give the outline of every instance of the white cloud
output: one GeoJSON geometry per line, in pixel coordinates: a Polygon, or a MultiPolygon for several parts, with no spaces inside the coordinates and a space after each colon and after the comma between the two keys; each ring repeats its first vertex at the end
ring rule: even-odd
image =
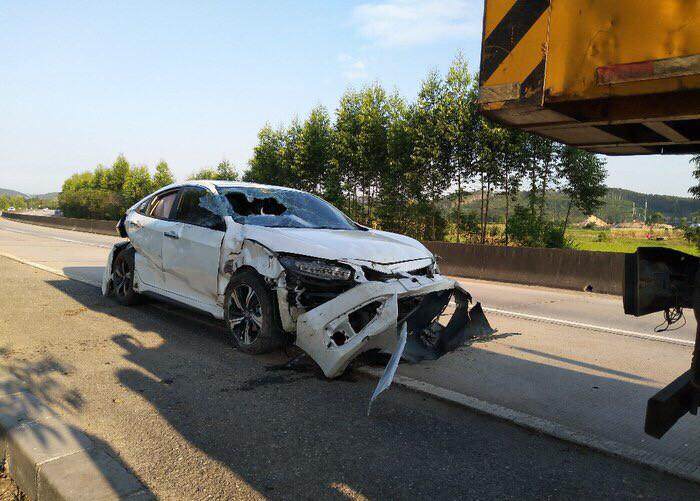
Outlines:
{"type": "Polygon", "coordinates": [[[361,4],[354,9],[353,18],[363,36],[383,46],[410,46],[430,43],[450,39],[473,39],[479,37],[481,29],[481,0],[384,0],[376,2],[361,4]]]}
{"type": "Polygon", "coordinates": [[[338,57],[338,61],[342,67],[342,73],[345,78],[349,80],[360,80],[368,77],[366,65],[364,61],[347,54],[340,54],[338,57]]]}

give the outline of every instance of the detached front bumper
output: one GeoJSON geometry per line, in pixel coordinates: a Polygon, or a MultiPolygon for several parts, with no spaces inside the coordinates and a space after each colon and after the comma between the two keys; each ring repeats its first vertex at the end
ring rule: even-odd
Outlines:
{"type": "Polygon", "coordinates": [[[329,301],[299,316],[297,323],[297,333],[296,344],[302,349],[320,366],[326,377],[332,378],[341,375],[351,361],[363,352],[376,349],[389,354],[401,348],[400,358],[412,362],[428,359],[436,359],[462,345],[467,339],[493,332],[485,318],[478,304],[470,310],[471,296],[456,281],[439,276],[430,279],[424,275],[381,282],[375,281],[360,284],[329,301]],[[449,322],[443,327],[437,320],[453,298],[455,303],[455,310],[449,322]],[[399,343],[401,328],[406,325],[407,341],[399,343]]]}

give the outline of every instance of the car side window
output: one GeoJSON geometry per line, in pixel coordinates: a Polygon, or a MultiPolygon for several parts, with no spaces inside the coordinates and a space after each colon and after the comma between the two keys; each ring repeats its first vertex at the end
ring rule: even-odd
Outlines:
{"type": "Polygon", "coordinates": [[[199,188],[188,188],[183,191],[180,200],[176,218],[180,222],[208,228],[220,231],[225,231],[225,224],[222,218],[207,208],[211,204],[203,204],[204,200],[208,197],[212,197],[212,194],[206,190],[199,188]]]}
{"type": "Polygon", "coordinates": [[[148,209],[153,199],[152,197],[149,197],[138,205],[135,210],[138,213],[143,215],[147,215],[148,209]]]}
{"type": "Polygon", "coordinates": [[[173,192],[169,192],[155,198],[148,211],[148,215],[151,217],[161,219],[169,219],[175,202],[177,200],[178,190],[173,192]]]}

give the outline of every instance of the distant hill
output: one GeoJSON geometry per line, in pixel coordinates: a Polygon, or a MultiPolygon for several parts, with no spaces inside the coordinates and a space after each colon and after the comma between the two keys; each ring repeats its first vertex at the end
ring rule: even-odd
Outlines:
{"type": "MultiPolygon", "coordinates": [[[[690,220],[694,217],[700,217],[700,201],[689,197],[681,197],[664,195],[646,194],[619,188],[609,188],[605,198],[605,205],[594,214],[608,223],[630,222],[634,219],[641,220],[644,214],[645,201],[647,206],[647,214],[658,212],[662,213],[668,223],[679,224],[682,217],[690,220]]],[[[552,219],[564,219],[568,203],[568,197],[560,192],[552,191],[547,193],[547,201],[546,212],[552,219]]],[[[498,221],[503,219],[505,212],[505,198],[501,195],[492,196],[489,206],[489,220],[498,221]]],[[[465,210],[480,213],[480,192],[464,195],[464,204],[465,210]]],[[[586,216],[579,211],[572,210],[571,219],[572,223],[583,221],[586,216]]],[[[528,192],[519,192],[516,203],[527,206],[527,198],[528,192]]],[[[456,203],[456,195],[452,194],[447,203],[453,207],[456,203]]]]}
{"type": "Polygon", "coordinates": [[[61,192],[51,192],[47,193],[34,195],[31,195],[31,198],[36,198],[44,200],[53,200],[57,198],[60,193],[61,192]]]}
{"type": "Polygon", "coordinates": [[[0,188],[0,196],[21,196],[25,198],[30,198],[25,194],[15,190],[0,188]]]}
{"type": "Polygon", "coordinates": [[[21,196],[24,198],[37,198],[45,200],[52,200],[57,198],[60,192],[51,192],[42,194],[32,195],[28,195],[24,193],[14,190],[4,188],[0,188],[0,196],[21,196]]]}

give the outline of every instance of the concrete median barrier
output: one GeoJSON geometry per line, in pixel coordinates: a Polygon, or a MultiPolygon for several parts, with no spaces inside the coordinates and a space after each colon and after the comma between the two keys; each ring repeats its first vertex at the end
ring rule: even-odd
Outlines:
{"type": "Polygon", "coordinates": [[[50,216],[41,216],[10,212],[3,212],[2,217],[12,220],[38,225],[77,231],[116,236],[118,235],[116,228],[117,221],[86,219],[73,218],[50,216]]]}
{"type": "Polygon", "coordinates": [[[439,256],[439,265],[444,274],[470,278],[578,290],[619,295],[623,294],[624,253],[582,251],[565,249],[530,248],[461,244],[445,242],[423,242],[433,253],[439,256]]]}

